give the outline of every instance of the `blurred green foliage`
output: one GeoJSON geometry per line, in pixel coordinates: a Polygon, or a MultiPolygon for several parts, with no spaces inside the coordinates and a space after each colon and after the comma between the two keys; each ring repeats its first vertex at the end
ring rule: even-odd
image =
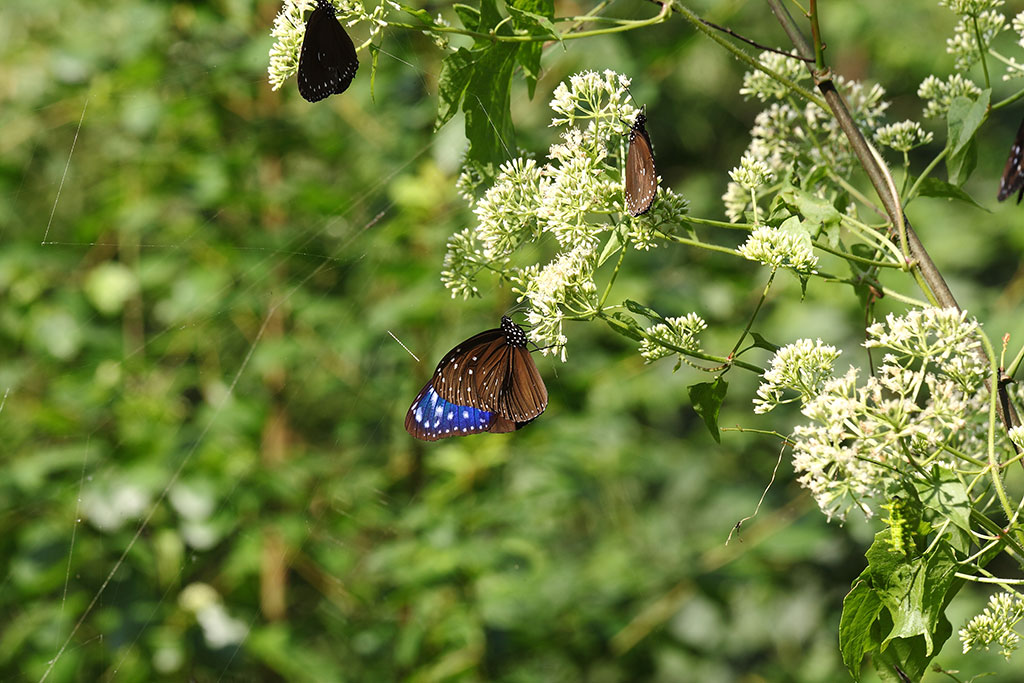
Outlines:
{"type": "MultiPolygon", "coordinates": [[[[836,681],[847,677],[837,650],[838,609],[876,527],[853,519],[844,529],[828,526],[793,482],[786,462],[760,513],[725,547],[732,525],[751,513],[775,466],[779,445],[763,437],[726,431],[717,445],[689,404],[686,386],[709,377],[665,363],[645,366],[630,343],[598,325],[570,328],[570,363],[538,359],[552,398],[545,416],[519,433],[422,444],[402,430],[404,411],[440,356],[455,342],[492,325],[515,301],[499,282],[472,303],[453,302],[437,279],[446,238],[474,218],[455,194],[454,179],[465,143],[459,118],[432,135],[441,55],[424,35],[386,29],[372,94],[368,55],[350,91],[313,106],[300,99],[292,83],[272,93],[264,78],[275,2],[7,1],[0,10],[0,428],[5,476],[0,481],[0,676],[5,680],[169,680],[836,681]]],[[[512,112],[520,145],[541,155],[551,140],[546,98],[558,81],[577,70],[613,68],[633,76],[636,100],[647,103],[660,172],[704,217],[721,218],[720,196],[758,108],[735,95],[742,77],[736,62],[678,20],[648,30],[546,48],[533,101],[520,78],[513,83],[512,112]]],[[[920,111],[912,93],[942,52],[952,20],[932,3],[828,2],[823,26],[837,72],[885,84],[898,118],[920,111]]],[[[936,200],[916,206],[915,223],[964,304],[994,329],[1020,333],[1022,214],[1010,205],[988,215],[936,200]]],[[[674,316],[696,309],[710,322],[708,345],[729,348],[764,282],[755,265],[674,248],[637,257],[616,290],[674,316]]],[[[777,343],[824,335],[859,363],[864,312],[850,291],[818,284],[802,302],[792,278],[777,288],[756,330],[777,343]]],[[[1016,122],[1003,116],[991,126],[970,190],[989,207],[1016,122]]],[[[694,8],[760,41],[781,44],[781,33],[757,4],[707,1],[694,8]]],[[[749,401],[757,378],[733,373],[719,423],[788,431],[794,414],[753,418],[749,401]]],[[[618,2],[606,10],[618,16],[650,16],[653,5],[618,2]]],[[[1000,658],[973,656],[967,670],[1008,670],[1000,658]]],[[[955,628],[985,601],[981,592],[950,616],[955,628]]],[[[948,668],[962,666],[955,637],[937,661],[948,668]]],[[[559,15],[586,11],[579,5],[557,3],[559,15]]]]}

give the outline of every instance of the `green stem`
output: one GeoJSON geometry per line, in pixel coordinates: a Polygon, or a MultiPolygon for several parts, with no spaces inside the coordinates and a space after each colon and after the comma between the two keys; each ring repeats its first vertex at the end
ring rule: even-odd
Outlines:
{"type": "Polygon", "coordinates": [[[623,241],[620,247],[620,255],[613,272],[598,305],[599,312],[603,307],[611,290],[612,286],[616,279],[624,259],[627,247],[626,243],[623,241]]]}
{"type": "Polygon", "coordinates": [[[735,344],[728,357],[733,359],[737,351],[751,328],[753,323],[767,298],[767,295],[777,273],[777,269],[773,268],[764,288],[763,289],[761,296],[740,337],[735,344]]]}
{"type": "Polygon", "coordinates": [[[734,256],[741,256],[737,250],[713,244],[705,243],[675,235],[668,234],[656,229],[655,234],[659,237],[671,241],[712,251],[720,252],[734,256]]]}
{"type": "Polygon", "coordinates": [[[904,196],[904,206],[912,200],[916,196],[920,185],[924,179],[928,177],[941,160],[945,158],[949,151],[947,146],[927,165],[910,189],[904,196]]]}
{"type": "Polygon", "coordinates": [[[983,69],[986,89],[987,88],[991,87],[989,72],[981,33],[977,21],[977,17],[972,17],[972,22],[979,52],[979,56],[983,69]]]}
{"type": "Polygon", "coordinates": [[[603,320],[611,326],[627,332],[631,335],[638,335],[651,342],[685,356],[718,364],[724,366],[736,366],[753,372],[759,375],[764,373],[763,368],[734,358],[724,358],[676,346],[654,337],[639,329],[630,326],[615,318],[605,315],[603,311],[599,311],[594,316],[603,320]]]}
{"type": "Polygon", "coordinates": [[[987,444],[988,458],[993,485],[1007,519],[1010,520],[1014,514],[1009,502],[1002,480],[1002,468],[995,451],[995,428],[997,416],[999,376],[999,368],[995,352],[987,336],[979,332],[979,337],[983,345],[990,364],[991,378],[990,382],[989,419],[987,444]]]}

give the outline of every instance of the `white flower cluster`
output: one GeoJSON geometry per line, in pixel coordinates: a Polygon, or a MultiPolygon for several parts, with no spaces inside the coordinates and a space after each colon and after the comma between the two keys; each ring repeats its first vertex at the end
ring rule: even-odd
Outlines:
{"type": "Polygon", "coordinates": [[[991,644],[998,643],[1004,657],[1008,660],[1018,646],[1020,639],[1014,628],[1024,616],[1024,601],[1017,593],[1001,592],[991,596],[985,609],[958,632],[965,653],[975,648],[982,647],[987,650],[991,644]]]}
{"type": "MultiPolygon", "coordinates": [[[[1006,72],[1002,77],[1003,81],[1024,77],[1024,64],[1008,57],[1006,65],[1006,72]]],[[[1011,29],[1018,34],[1018,46],[1024,47],[1024,10],[1015,16],[1011,22],[1011,29]]]]}
{"type": "Polygon", "coordinates": [[[945,82],[933,75],[929,75],[920,85],[917,92],[918,97],[928,102],[922,116],[926,118],[941,118],[946,116],[953,101],[956,97],[965,97],[972,100],[976,99],[981,93],[981,89],[971,81],[958,74],[953,74],[945,82]]]}
{"type": "MultiPolygon", "coordinates": [[[[475,276],[485,268],[502,271],[512,279],[515,289],[529,304],[530,338],[565,359],[564,318],[584,318],[597,312],[598,299],[593,277],[599,258],[598,246],[616,230],[618,238],[638,249],[648,249],[657,243],[658,231],[668,233],[685,219],[689,203],[670,190],[661,186],[650,213],[635,219],[626,214],[623,202],[623,182],[621,174],[630,122],[640,111],[629,102],[629,79],[612,71],[588,72],[577,74],[557,87],[550,105],[556,114],[552,125],[567,126],[559,141],[549,148],[547,164],[519,157],[502,165],[494,183],[474,205],[477,224],[449,240],[442,281],[455,293],[467,297],[476,293],[475,276]],[[538,241],[547,234],[554,238],[559,251],[548,264],[508,270],[503,262],[524,244],[538,241]]],[[[459,180],[460,193],[470,194],[479,180],[465,173],[459,180]]]]}
{"type": "Polygon", "coordinates": [[[810,237],[806,232],[792,232],[769,226],[760,226],[753,231],[746,242],[737,249],[746,258],[770,266],[773,270],[783,267],[805,274],[813,273],[818,260],[812,249],[810,237]]]}
{"type": "Polygon", "coordinates": [[[801,484],[809,490],[826,516],[844,518],[850,508],[856,506],[867,516],[874,514],[867,500],[883,494],[887,483],[909,469],[908,458],[921,468],[935,462],[951,464],[949,453],[983,453],[987,428],[987,391],[983,383],[987,367],[977,353],[979,325],[954,309],[929,309],[913,311],[904,316],[889,315],[885,322],[869,326],[867,346],[888,349],[876,374],[858,387],[858,371],[852,367],[842,376],[830,378],[832,364],[839,353],[832,347],[804,340],[779,350],[758,391],[755,412],[766,412],[782,402],[785,390],[797,390],[807,422],[793,431],[793,462],[801,484]]]}
{"type": "MultiPolygon", "coordinates": [[[[306,13],[315,9],[318,0],[284,0],[282,8],[275,19],[271,34],[275,41],[269,52],[268,79],[274,91],[278,90],[289,77],[296,75],[301,47],[305,35],[306,13]]],[[[402,11],[401,5],[393,0],[385,0],[368,11],[359,0],[330,0],[337,9],[337,18],[348,27],[360,22],[368,24],[369,34],[366,43],[372,40],[387,24],[384,16],[391,10],[402,11]]]]}
{"type": "Polygon", "coordinates": [[[1004,5],[1004,0],[940,0],[939,6],[947,7],[956,14],[962,17],[976,17],[987,11],[993,10],[998,7],[1004,5]]]}
{"type": "Polygon", "coordinates": [[[906,153],[912,149],[931,143],[934,137],[933,133],[925,131],[917,121],[906,120],[901,122],[895,123],[880,127],[875,133],[875,140],[879,143],[900,152],[906,153]]]}
{"type": "Polygon", "coordinates": [[[679,349],[690,351],[698,351],[700,347],[697,336],[708,327],[706,323],[697,313],[691,313],[684,317],[674,317],[665,319],[667,323],[659,323],[645,330],[650,338],[641,341],[639,350],[646,363],[651,363],[661,358],[679,353],[679,349]]]}
{"type": "MultiPolygon", "coordinates": [[[[763,103],[773,99],[784,100],[789,94],[788,87],[762,71],[756,70],[745,73],[742,88],[738,91],[741,95],[754,97],[763,103]]],[[[758,60],[761,65],[774,72],[794,82],[810,79],[810,75],[804,63],[797,59],[773,52],[766,51],[761,53],[758,60]]]]}
{"type": "MultiPolygon", "coordinates": [[[[743,154],[750,159],[764,162],[775,177],[782,178],[789,176],[810,177],[821,167],[828,167],[838,175],[848,175],[857,163],[845,135],[831,114],[810,102],[799,110],[788,102],[774,102],[758,114],[751,132],[751,143],[743,154]]],[[[847,103],[854,120],[862,130],[872,133],[880,126],[889,103],[884,100],[884,91],[878,84],[870,87],[838,77],[834,81],[847,103]]],[[[733,179],[722,198],[727,217],[733,222],[739,221],[750,204],[751,196],[733,179]]],[[[777,96],[779,84],[769,85],[765,80],[772,80],[760,72],[746,74],[742,92],[766,101],[777,96]]],[[[793,59],[771,53],[771,57],[761,56],[762,63],[785,67],[786,75],[796,75],[793,59]]]]}
{"type": "Polygon", "coordinates": [[[484,248],[483,253],[486,258],[493,259],[506,256],[514,251],[526,240],[539,236],[537,214],[540,203],[540,191],[541,170],[532,159],[517,158],[502,164],[495,182],[486,192],[474,210],[479,222],[476,234],[484,248]]]}
{"type": "Polygon", "coordinates": [[[568,252],[564,252],[542,268],[535,265],[521,270],[518,274],[513,276],[514,288],[520,295],[520,300],[527,300],[531,306],[526,318],[532,327],[528,336],[542,348],[542,353],[558,354],[564,363],[566,359],[565,345],[567,341],[562,329],[564,317],[563,306],[574,310],[593,311],[597,306],[597,289],[593,279],[593,272],[597,258],[596,253],[585,244],[580,244],[568,252]]]}
{"type": "Polygon", "coordinates": [[[763,375],[763,380],[757,391],[757,398],[754,399],[755,413],[762,414],[767,413],[779,405],[799,400],[804,404],[820,393],[825,382],[833,377],[834,363],[841,353],[836,347],[826,344],[820,340],[801,339],[778,350],[771,361],[771,367],[763,375]],[[784,390],[794,390],[800,395],[792,398],[784,398],[784,390]]]}
{"type": "Polygon", "coordinates": [[[981,54],[988,50],[995,36],[1006,28],[1006,17],[1001,13],[991,9],[974,16],[965,16],[960,19],[954,29],[954,35],[947,40],[947,52],[955,57],[955,69],[959,71],[966,71],[981,58],[981,54]],[[981,42],[979,46],[979,35],[981,42]]]}
{"type": "Polygon", "coordinates": [[[775,178],[775,174],[764,160],[754,158],[748,154],[744,154],[740,161],[740,165],[730,171],[730,178],[744,190],[750,191],[772,182],[775,178]]]}

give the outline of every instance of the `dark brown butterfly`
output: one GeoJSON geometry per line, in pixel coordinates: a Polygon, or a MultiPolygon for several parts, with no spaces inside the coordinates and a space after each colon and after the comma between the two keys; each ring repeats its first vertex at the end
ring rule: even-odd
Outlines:
{"type": "Polygon", "coordinates": [[[625,202],[628,213],[635,217],[646,213],[652,206],[657,191],[657,177],[654,164],[653,148],[645,125],[646,121],[645,110],[641,109],[630,129],[629,136],[629,144],[626,162],[625,183],[625,202]]]}
{"type": "Polygon", "coordinates": [[[359,68],[354,44],[337,19],[334,6],[327,0],[319,0],[318,4],[308,19],[301,49],[297,76],[299,93],[309,102],[319,101],[333,94],[344,92],[349,86],[359,68]]]}
{"type": "Polygon", "coordinates": [[[998,201],[1003,201],[1014,193],[1018,191],[1017,203],[1019,204],[1024,196],[1024,163],[1024,120],[1022,122],[1011,149],[1003,172],[997,197],[998,201]]]}
{"type": "Polygon", "coordinates": [[[500,327],[477,334],[458,345],[441,359],[431,379],[414,399],[405,419],[405,428],[414,437],[428,441],[483,432],[502,433],[516,430],[535,419],[545,410],[548,400],[547,390],[527,347],[527,339],[523,330],[508,317],[503,317],[500,327]]]}

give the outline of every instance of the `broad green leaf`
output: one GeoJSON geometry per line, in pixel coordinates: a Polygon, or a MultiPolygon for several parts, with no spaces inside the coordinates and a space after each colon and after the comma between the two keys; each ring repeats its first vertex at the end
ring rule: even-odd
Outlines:
{"type": "MultiPolygon", "coordinates": [[[[506,6],[513,19],[513,25],[518,33],[556,39],[561,43],[562,39],[553,22],[554,14],[553,0],[510,0],[506,6]]],[[[533,98],[540,73],[544,41],[539,40],[521,44],[517,54],[517,61],[522,66],[528,88],[529,98],[533,98]]]]}
{"type": "Polygon", "coordinates": [[[695,411],[701,416],[716,442],[721,443],[718,425],[719,411],[727,392],[728,386],[727,382],[719,377],[712,382],[695,384],[688,387],[688,393],[695,411]]]}
{"type": "Polygon", "coordinates": [[[962,185],[974,169],[977,159],[977,151],[975,135],[979,127],[984,120],[988,109],[991,90],[984,90],[975,101],[962,97],[954,98],[947,114],[947,145],[948,153],[946,163],[949,182],[956,186],[962,185]]]}
{"type": "MultiPolygon", "coordinates": [[[[804,228],[809,231],[809,235],[812,236],[832,225],[838,225],[841,215],[828,200],[816,197],[808,192],[794,187],[784,191],[784,199],[789,203],[797,208],[799,214],[803,216],[810,225],[804,228]]],[[[788,219],[783,225],[789,224],[788,219]]]]}
{"type": "Polygon", "coordinates": [[[918,682],[928,669],[928,665],[952,633],[952,628],[946,616],[942,615],[932,637],[933,645],[931,652],[928,652],[928,644],[925,638],[921,636],[908,639],[893,639],[885,649],[873,656],[873,663],[876,671],[882,680],[897,683],[905,683],[906,678],[901,678],[896,671],[896,667],[910,680],[918,682]]]}
{"type": "Polygon", "coordinates": [[[465,133],[469,141],[468,158],[485,164],[490,163],[496,167],[511,157],[515,148],[515,133],[511,119],[510,104],[511,81],[518,44],[496,43],[487,48],[477,60],[464,95],[463,110],[466,115],[465,133]]]}
{"type": "Polygon", "coordinates": [[[462,101],[474,69],[474,54],[465,48],[461,48],[447,56],[442,62],[438,85],[438,112],[434,128],[436,132],[457,112],[462,101]]]}
{"type": "MultiPolygon", "coordinates": [[[[991,211],[980,204],[961,188],[940,179],[932,177],[928,177],[922,181],[918,191],[919,196],[945,198],[952,199],[964,202],[987,211],[991,211]]],[[[909,182],[915,182],[912,177],[909,182]]]]}
{"type": "Polygon", "coordinates": [[[926,644],[925,655],[931,655],[936,651],[933,637],[944,607],[946,595],[954,577],[956,565],[946,546],[941,545],[924,557],[909,558],[891,574],[885,588],[878,591],[893,620],[893,629],[882,642],[883,650],[894,638],[910,638],[923,635],[926,644]]]}
{"type": "Polygon", "coordinates": [[[453,8],[465,28],[474,31],[479,31],[481,28],[481,10],[475,7],[459,3],[453,5],[453,8]]]}
{"type": "Polygon", "coordinates": [[[864,579],[858,578],[854,583],[853,587],[844,599],[842,613],[840,621],[839,644],[844,663],[854,677],[858,679],[864,655],[877,651],[880,642],[872,635],[872,628],[883,606],[879,596],[864,579]]]}
{"type": "Polygon", "coordinates": [[[936,465],[931,469],[927,480],[914,480],[919,498],[924,506],[938,513],[943,519],[948,519],[965,532],[970,532],[970,503],[964,483],[949,469],[936,465]]]}

